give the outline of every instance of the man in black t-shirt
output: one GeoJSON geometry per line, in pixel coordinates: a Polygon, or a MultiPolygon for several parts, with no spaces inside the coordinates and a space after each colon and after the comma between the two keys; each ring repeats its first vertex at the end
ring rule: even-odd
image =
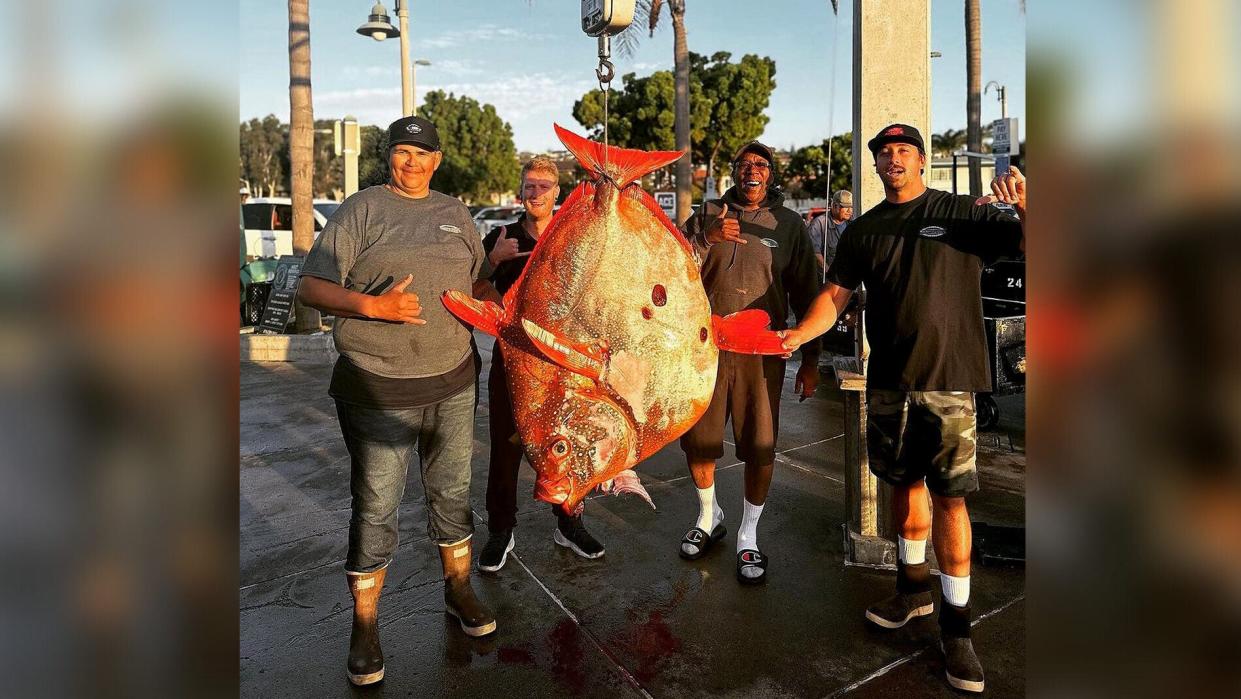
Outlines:
{"type": "Polygon", "coordinates": [[[799,326],[785,332],[785,347],[791,351],[830,328],[860,283],[867,288],[867,333],[871,348],[868,375],[868,455],[872,472],[893,486],[893,516],[899,529],[897,593],[869,607],[865,618],[883,628],[899,628],[911,619],[933,613],[929,567],[924,554],[928,530],[932,528],[943,593],[939,621],[948,682],[958,690],[982,692],[985,677],[970,640],[969,577],[971,549],[970,525],[964,497],[977,489],[974,392],[991,390],[980,291],[981,268],[1001,257],[1018,257],[1024,253],[1025,179],[1016,168],[998,174],[991,187],[998,201],[1013,205],[1020,219],[991,205],[975,206],[975,199],[926,188],[922,175],[927,161],[921,136],[912,126],[893,123],[868,142],[886,198],[851,224],[842,236],[824,288],[799,326]]]}
{"type": "MultiPolygon", "coordinates": [[[[523,447],[518,439],[500,344],[498,341],[493,349],[488,385],[490,453],[486,505],[487,503],[489,538],[479,557],[479,569],[494,573],[502,568],[515,545],[514,529],[517,522],[517,485],[523,447]]],[[[550,224],[559,191],[559,172],[555,162],[545,156],[536,156],[524,165],[521,172],[521,196],[525,211],[516,223],[493,230],[482,242],[494,271],[491,280],[500,294],[505,294],[519,279],[538,239],[550,224]]],[[[584,527],[581,514],[569,515],[557,505],[552,505],[558,521],[552,538],[556,543],[587,559],[597,559],[604,555],[605,549],[584,527]]]]}

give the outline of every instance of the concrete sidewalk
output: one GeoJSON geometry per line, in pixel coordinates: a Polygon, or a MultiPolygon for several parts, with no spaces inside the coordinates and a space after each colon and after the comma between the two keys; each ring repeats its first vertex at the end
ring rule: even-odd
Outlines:
{"type": "MultiPolygon", "coordinates": [[[[500,631],[486,639],[469,639],[444,612],[438,555],[426,537],[426,517],[418,478],[410,480],[401,511],[401,544],[389,571],[379,611],[388,676],[381,684],[361,691],[349,685],[344,672],[352,605],[343,574],[349,514],[349,464],[327,388],[331,365],[243,362],[241,370],[240,573],[241,695],[249,697],[418,696],[543,697],[565,696],[914,697],[957,696],[943,681],[934,616],[882,633],[863,623],[862,610],[894,587],[894,572],[843,565],[841,523],[844,519],[842,399],[827,376],[815,399],[801,403],[791,394],[793,363],[788,366],[775,477],[759,530],[759,543],[770,559],[767,585],[743,588],[735,579],[735,531],[740,521],[743,471],[729,448],[717,472],[717,490],[730,535],[703,560],[688,563],[677,556],[678,541],[697,516],[697,498],[679,447],[671,445],[637,467],[659,509],[653,511],[637,497],[595,497],[586,504],[586,524],[608,549],[602,560],[586,561],[552,543],[554,519],[545,504],[531,500],[534,472],[523,465],[516,550],[499,574],[475,577],[475,588],[497,615],[500,631]]],[[[1023,696],[1025,680],[1024,569],[983,566],[976,556],[973,578],[974,635],[991,697],[1023,696]]],[[[1002,398],[1002,431],[980,436],[982,491],[971,499],[972,520],[995,525],[1025,525],[1023,396],[1002,398]]],[[[472,495],[476,516],[476,553],[486,539],[487,407],[485,373],[476,421],[472,495]]],[[[490,337],[481,348],[489,367],[490,337]]]]}

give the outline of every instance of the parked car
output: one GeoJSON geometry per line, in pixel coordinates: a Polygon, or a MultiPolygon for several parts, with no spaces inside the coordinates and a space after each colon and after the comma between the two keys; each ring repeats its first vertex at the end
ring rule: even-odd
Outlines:
{"type": "Polygon", "coordinates": [[[474,222],[480,236],[484,238],[495,226],[506,225],[516,222],[523,210],[522,206],[493,206],[480,209],[474,216],[474,222]]]}
{"type": "MultiPolygon", "coordinates": [[[[292,255],[292,201],[286,197],[267,197],[263,198],[251,198],[242,205],[242,219],[246,245],[245,254],[249,260],[277,258],[281,255],[292,255]]],[[[341,203],[326,199],[316,199],[312,202],[314,217],[314,234],[316,238],[326,224],[328,218],[341,203]]]]}

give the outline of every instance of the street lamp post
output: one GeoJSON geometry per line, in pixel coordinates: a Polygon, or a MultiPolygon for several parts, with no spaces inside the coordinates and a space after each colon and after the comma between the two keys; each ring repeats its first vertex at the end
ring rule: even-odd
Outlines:
{"type": "Polygon", "coordinates": [[[416,65],[430,66],[430,62],[422,59],[411,62],[409,56],[408,24],[409,10],[409,0],[396,0],[396,5],[399,27],[393,26],[382,2],[376,2],[373,6],[367,22],[357,29],[357,33],[381,41],[391,36],[400,37],[400,52],[402,91],[402,111],[404,116],[410,116],[415,114],[414,70],[416,65]]]}
{"type": "Polygon", "coordinates": [[[984,94],[989,91],[992,85],[996,87],[1001,108],[1001,118],[1007,118],[1006,87],[1000,84],[996,81],[993,80],[988,82],[984,89],[984,94]]]}

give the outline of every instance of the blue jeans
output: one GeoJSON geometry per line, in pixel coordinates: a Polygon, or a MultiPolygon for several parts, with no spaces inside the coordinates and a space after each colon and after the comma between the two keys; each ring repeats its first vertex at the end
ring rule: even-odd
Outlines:
{"type": "Polygon", "coordinates": [[[471,464],[476,386],[472,384],[459,393],[436,404],[414,409],[382,410],[365,408],[336,401],[343,438],[351,458],[351,480],[352,508],[346,570],[352,572],[371,572],[384,567],[391,559],[398,542],[398,509],[403,497],[407,477],[416,450],[426,500],[429,538],[439,545],[455,544],[471,536],[474,528],[470,500],[471,464]]]}

